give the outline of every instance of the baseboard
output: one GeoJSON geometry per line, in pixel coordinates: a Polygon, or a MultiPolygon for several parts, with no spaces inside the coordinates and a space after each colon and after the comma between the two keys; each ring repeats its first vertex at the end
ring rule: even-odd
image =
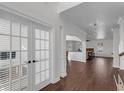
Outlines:
{"type": "Polygon", "coordinates": [[[54,84],[57,83],[60,79],[60,77],[58,77],[52,82],[50,83],[54,84]]]}
{"type": "Polygon", "coordinates": [[[109,57],[99,56],[94,56],[97,58],[108,58],[113,59],[113,57],[109,57]]]}
{"type": "Polygon", "coordinates": [[[113,65],[113,68],[119,68],[119,66],[117,66],[113,65]]]}
{"type": "Polygon", "coordinates": [[[62,73],[61,76],[63,78],[67,76],[67,73],[62,73]]]}
{"type": "Polygon", "coordinates": [[[86,63],[86,61],[84,62],[85,61],[80,61],[72,60],[69,62],[79,62],[86,63]]]}
{"type": "Polygon", "coordinates": [[[124,70],[124,67],[120,67],[120,70],[124,70]]]}

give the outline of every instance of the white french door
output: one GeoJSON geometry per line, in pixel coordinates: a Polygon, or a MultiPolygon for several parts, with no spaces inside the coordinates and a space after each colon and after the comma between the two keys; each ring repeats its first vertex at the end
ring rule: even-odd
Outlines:
{"type": "Polygon", "coordinates": [[[45,29],[41,26],[38,24],[24,18],[11,14],[4,12],[0,10],[0,90],[3,91],[14,91],[33,90],[40,90],[40,89],[48,84],[49,84],[50,67],[49,64],[50,64],[49,59],[50,54],[49,43],[49,31],[45,29]],[[6,16],[7,14],[7,18],[6,16]]]}
{"type": "Polygon", "coordinates": [[[33,77],[32,81],[33,79],[33,90],[38,90],[47,85],[48,83],[49,85],[49,74],[50,70],[49,66],[50,68],[49,63],[49,52],[50,54],[49,45],[49,32],[47,30],[43,30],[40,25],[35,25],[33,28],[32,41],[33,41],[32,45],[33,43],[32,50],[32,56],[33,60],[32,65],[33,63],[32,67],[33,69],[32,73],[33,71],[32,75],[33,77]]]}
{"type": "Polygon", "coordinates": [[[7,19],[1,17],[0,20],[0,90],[10,90],[14,91],[21,90],[27,90],[29,89],[28,84],[29,66],[28,62],[29,58],[28,51],[29,51],[28,42],[28,36],[29,26],[26,24],[22,22],[14,21],[7,19]]]}

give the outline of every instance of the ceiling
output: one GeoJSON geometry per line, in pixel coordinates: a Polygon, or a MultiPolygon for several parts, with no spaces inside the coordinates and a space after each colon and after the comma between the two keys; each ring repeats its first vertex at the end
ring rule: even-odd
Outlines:
{"type": "Polygon", "coordinates": [[[113,37],[113,33],[111,29],[112,29],[114,23],[115,24],[116,24],[119,18],[123,16],[124,16],[124,3],[120,2],[120,3],[115,2],[117,3],[101,2],[85,2],[87,3],[82,3],[77,6],[76,6],[61,13],[63,15],[64,15],[80,28],[84,31],[88,33],[87,39],[91,39],[89,40],[95,39],[99,39],[97,38],[98,34],[100,36],[100,30],[97,30],[97,32],[93,32],[89,33],[88,29],[90,24],[95,22],[99,19],[101,19],[104,24],[105,28],[103,32],[102,34],[101,32],[101,35],[104,35],[104,38],[102,39],[112,39],[113,37]]]}

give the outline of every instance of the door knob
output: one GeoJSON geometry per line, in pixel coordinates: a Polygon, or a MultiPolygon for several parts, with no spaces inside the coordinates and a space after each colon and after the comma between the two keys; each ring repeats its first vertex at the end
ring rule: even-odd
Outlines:
{"type": "Polygon", "coordinates": [[[31,63],[31,61],[28,61],[28,63],[31,63]]]}
{"type": "Polygon", "coordinates": [[[35,63],[37,61],[33,60],[32,62],[35,63]]]}

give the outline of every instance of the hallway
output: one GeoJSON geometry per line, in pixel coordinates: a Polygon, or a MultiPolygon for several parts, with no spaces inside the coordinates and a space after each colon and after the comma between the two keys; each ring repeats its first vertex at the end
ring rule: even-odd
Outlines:
{"type": "Polygon", "coordinates": [[[66,78],[61,79],[58,83],[54,84],[51,84],[46,87],[43,89],[41,90],[46,91],[53,91],[58,90],[58,91],[62,90],[67,91],[73,91],[71,90],[76,91],[114,91],[116,90],[116,86],[113,78],[112,71],[112,59],[110,58],[94,58],[93,60],[89,61],[86,62],[88,63],[74,62],[74,61],[68,64],[68,74],[66,78]]]}
{"type": "Polygon", "coordinates": [[[44,91],[84,91],[119,91],[124,90],[124,2],[74,2],[45,2],[47,1],[39,2],[0,2],[0,91],[44,91]],[[113,73],[113,68],[115,68],[115,73],[113,73]],[[67,63],[66,61],[70,61],[67,63]]]}

